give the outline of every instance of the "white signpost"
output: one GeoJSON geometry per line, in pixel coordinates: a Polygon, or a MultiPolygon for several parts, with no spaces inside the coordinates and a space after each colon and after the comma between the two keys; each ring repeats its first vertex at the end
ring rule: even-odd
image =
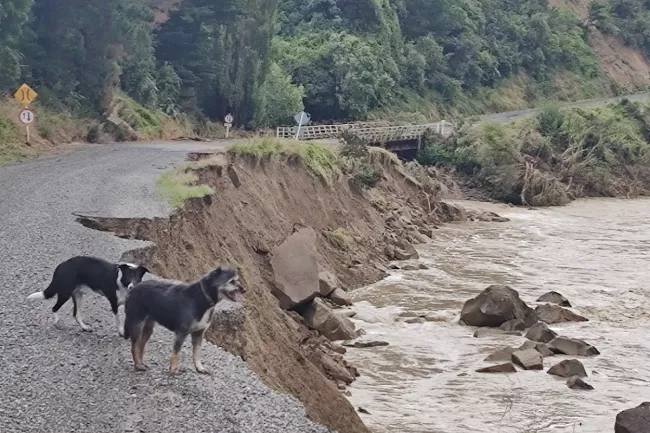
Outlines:
{"type": "Polygon", "coordinates": [[[298,140],[300,135],[300,131],[303,125],[307,125],[310,121],[311,117],[310,114],[307,113],[303,111],[299,113],[297,113],[294,117],[295,120],[298,124],[297,132],[294,140],[298,140]]]}
{"type": "Polygon", "coordinates": [[[231,128],[234,121],[234,117],[230,114],[227,114],[224,119],[224,125],[226,128],[226,138],[229,138],[229,134],[230,128],[231,128]]]}
{"type": "Polygon", "coordinates": [[[30,139],[29,125],[32,125],[35,119],[35,115],[33,111],[29,109],[25,108],[26,109],[21,110],[19,114],[19,118],[20,122],[26,126],[26,140],[29,145],[30,139]]]}

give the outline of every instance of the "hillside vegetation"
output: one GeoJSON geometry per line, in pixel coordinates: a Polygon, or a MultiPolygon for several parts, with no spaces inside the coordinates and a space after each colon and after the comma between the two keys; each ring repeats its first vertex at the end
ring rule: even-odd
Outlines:
{"type": "MultiPolygon", "coordinates": [[[[522,2],[511,0],[213,0],[88,0],[82,7],[72,0],[5,0],[0,8],[0,92],[10,93],[23,80],[38,90],[42,104],[80,116],[114,118],[115,97],[122,95],[148,110],[176,119],[185,115],[201,124],[233,112],[238,126],[262,127],[291,122],[291,115],[305,106],[316,121],[369,119],[398,115],[404,119],[419,120],[454,114],[478,113],[523,107],[548,99],[579,99],[609,94],[618,90],[604,75],[598,58],[588,44],[584,24],[569,10],[550,7],[545,0],[522,2]]],[[[609,31],[621,33],[629,43],[647,50],[643,18],[650,8],[643,1],[600,0],[592,9],[600,24],[609,31]]]]}
{"type": "Polygon", "coordinates": [[[466,186],[480,190],[492,199],[531,206],[563,205],[576,198],[592,196],[628,196],[647,195],[650,191],[650,105],[624,100],[620,103],[596,109],[577,109],[562,111],[553,106],[545,107],[536,117],[507,126],[489,123],[463,125],[455,137],[447,140],[435,135],[428,136],[418,158],[421,163],[451,168],[467,181],[466,186]]]}

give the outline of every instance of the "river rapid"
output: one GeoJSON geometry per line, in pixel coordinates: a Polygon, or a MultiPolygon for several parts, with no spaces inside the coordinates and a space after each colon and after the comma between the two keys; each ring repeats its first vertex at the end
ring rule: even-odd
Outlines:
{"type": "Polygon", "coordinates": [[[449,224],[438,230],[433,242],[419,247],[420,259],[430,269],[415,271],[395,271],[383,281],[353,292],[356,326],[367,330],[364,339],[388,341],[389,346],[364,349],[348,349],[347,359],[360,368],[361,376],[350,388],[352,404],[368,409],[370,414],[361,416],[375,433],[583,433],[613,432],[616,413],[650,399],[650,200],[591,199],[574,202],[570,206],[537,210],[464,202],[465,206],[494,211],[512,220],[506,223],[473,223],[449,224]],[[458,319],[463,303],[491,284],[507,284],[517,290],[524,301],[534,308],[537,297],[550,290],[558,291],[568,298],[576,312],[590,318],[588,322],[550,325],[559,335],[583,339],[600,350],[601,356],[580,359],[583,363],[594,391],[575,391],[568,388],[564,380],[547,374],[548,368],[566,357],[556,356],[544,359],[544,371],[520,371],[515,374],[479,374],[476,369],[491,364],[482,361],[487,355],[505,346],[518,347],[526,341],[524,337],[501,335],[473,338],[475,328],[458,325],[458,319]],[[419,324],[407,324],[400,315],[409,312],[427,314],[435,320],[419,324]]]}

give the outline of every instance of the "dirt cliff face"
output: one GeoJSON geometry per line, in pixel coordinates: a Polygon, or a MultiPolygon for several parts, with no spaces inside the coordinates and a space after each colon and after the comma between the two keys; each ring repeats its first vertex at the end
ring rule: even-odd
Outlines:
{"type": "Polygon", "coordinates": [[[82,223],[88,227],[111,231],[123,237],[151,240],[156,246],[128,253],[126,258],[146,264],[154,273],[169,278],[191,281],[220,264],[229,264],[239,268],[247,289],[243,324],[224,317],[214,323],[207,335],[208,340],[243,358],[268,386],[296,397],[304,404],[311,419],[341,432],[369,432],[333,380],[342,376],[354,376],[355,368],[348,365],[331,343],[307,328],[297,314],[284,312],[272,294],[273,274],[270,263],[270,252],[300,227],[311,227],[317,234],[317,252],[319,264],[335,273],[346,288],[354,288],[377,281],[384,275],[386,243],[403,235],[399,228],[391,227],[386,221],[395,221],[395,215],[405,211],[414,219],[431,226],[459,215],[440,203],[435,193],[425,193],[415,180],[405,175],[400,165],[385,163],[383,181],[373,190],[356,190],[342,174],[334,175],[329,184],[313,177],[302,167],[292,162],[272,160],[254,161],[241,158],[199,170],[200,182],[209,184],[216,192],[213,196],[190,201],[169,219],[148,220],[82,219],[82,223]],[[332,240],[332,232],[344,233],[344,242],[332,240]]]}
{"type": "MultiPolygon", "coordinates": [[[[599,59],[603,69],[613,82],[629,90],[638,90],[646,88],[650,85],[650,60],[640,51],[626,45],[620,37],[604,34],[593,25],[588,25],[587,30],[589,44],[599,59]]],[[[570,9],[583,23],[588,23],[589,17],[589,7],[593,0],[548,0],[551,6],[570,9]]]]}

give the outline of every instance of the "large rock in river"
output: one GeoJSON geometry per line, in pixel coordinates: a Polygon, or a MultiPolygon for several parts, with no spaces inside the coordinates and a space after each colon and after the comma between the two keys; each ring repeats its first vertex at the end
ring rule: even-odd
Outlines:
{"type": "Polygon", "coordinates": [[[522,319],[527,326],[532,326],[537,320],[535,313],[526,303],[519,298],[519,294],[510,287],[501,285],[492,285],[485,289],[476,297],[467,301],[464,305],[461,314],[460,320],[461,324],[476,326],[498,327],[505,322],[515,319],[522,319]]]}
{"type": "Polygon", "coordinates": [[[558,337],[547,344],[548,348],[555,353],[573,356],[593,356],[601,354],[595,347],[587,343],[582,340],[563,337],[558,337]]]}
{"type": "Polygon", "coordinates": [[[316,252],[316,242],[317,236],[313,228],[302,228],[291,235],[280,245],[272,250],[271,264],[274,275],[274,286],[273,293],[280,302],[281,308],[290,309],[310,301],[320,293],[319,271],[316,252]]]}
{"type": "Polygon", "coordinates": [[[552,324],[566,322],[579,322],[588,321],[588,319],[575,313],[570,310],[561,307],[557,305],[545,304],[537,307],[535,311],[539,320],[548,324],[552,324]]]}
{"type": "Polygon", "coordinates": [[[571,308],[572,306],[570,302],[561,294],[555,291],[551,291],[544,294],[537,299],[537,302],[543,302],[547,303],[556,304],[562,307],[566,307],[571,308]]]}
{"type": "Polygon", "coordinates": [[[477,368],[476,372],[481,373],[516,373],[517,371],[515,367],[512,363],[508,362],[503,364],[495,365],[478,369],[477,368]]]}
{"type": "Polygon", "coordinates": [[[537,350],[533,349],[528,349],[524,350],[515,351],[512,355],[512,362],[518,365],[526,370],[543,370],[543,358],[537,350]]]}
{"type": "Polygon", "coordinates": [[[325,303],[322,299],[316,297],[303,313],[303,316],[309,327],[318,331],[330,340],[348,340],[356,338],[355,327],[352,321],[345,317],[335,314],[325,303]]]}
{"type": "Polygon", "coordinates": [[[543,322],[538,322],[530,328],[526,334],[526,338],[535,342],[548,343],[558,336],[554,331],[550,330],[547,325],[543,322]]]}
{"type": "Polygon", "coordinates": [[[507,346],[487,356],[483,361],[492,362],[507,361],[511,361],[512,355],[517,349],[507,346]]]}
{"type": "Polygon", "coordinates": [[[555,375],[560,377],[569,378],[574,376],[583,377],[587,377],[587,374],[583,365],[579,360],[575,359],[567,359],[569,360],[564,360],[553,366],[548,370],[547,374],[555,375]]]}
{"type": "Polygon", "coordinates": [[[650,402],[645,402],[634,408],[622,411],[617,415],[615,425],[615,433],[646,433],[650,432],[650,402]]]}

